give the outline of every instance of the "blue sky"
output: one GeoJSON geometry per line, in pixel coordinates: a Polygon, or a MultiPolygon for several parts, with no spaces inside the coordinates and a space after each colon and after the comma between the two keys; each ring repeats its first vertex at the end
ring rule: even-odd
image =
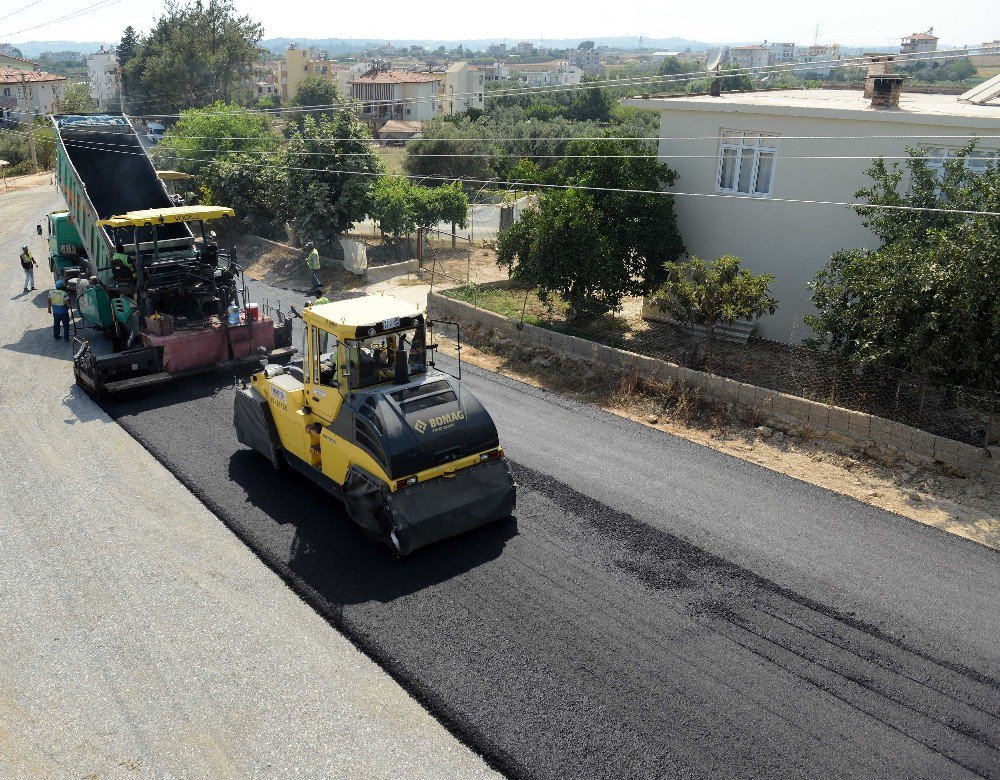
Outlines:
{"type": "MultiPolygon", "coordinates": [[[[765,4],[719,0],[710,6],[686,1],[654,3],[625,0],[598,3],[587,0],[573,3],[509,0],[487,4],[478,0],[438,0],[425,4],[384,0],[375,7],[372,3],[308,2],[279,3],[272,0],[236,0],[237,8],[264,23],[266,37],[441,39],[504,37],[528,40],[626,35],[656,38],[675,36],[704,41],[790,41],[803,44],[812,42],[818,22],[820,42],[878,46],[897,44],[901,36],[933,27],[944,44],[977,44],[1000,37],[1000,4],[995,0],[878,0],[839,0],[835,2],[804,3],[800,0],[771,0],[765,4]]],[[[147,30],[163,4],[157,0],[104,0],[109,4],[61,22],[26,30],[95,4],[95,0],[3,0],[0,11],[0,42],[39,40],[116,40],[127,24],[147,30]]]]}

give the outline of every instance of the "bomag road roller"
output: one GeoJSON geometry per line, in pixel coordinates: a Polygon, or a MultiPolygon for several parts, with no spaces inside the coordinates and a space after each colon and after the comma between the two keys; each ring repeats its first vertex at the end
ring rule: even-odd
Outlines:
{"type": "Polygon", "coordinates": [[[284,462],[342,500],[351,519],[370,537],[391,547],[399,555],[509,516],[515,507],[515,486],[491,416],[457,377],[434,367],[435,345],[428,341],[429,324],[418,308],[394,297],[378,295],[315,305],[302,310],[304,329],[301,356],[284,365],[268,364],[237,385],[234,419],[239,441],[267,457],[277,467],[284,462]]]}

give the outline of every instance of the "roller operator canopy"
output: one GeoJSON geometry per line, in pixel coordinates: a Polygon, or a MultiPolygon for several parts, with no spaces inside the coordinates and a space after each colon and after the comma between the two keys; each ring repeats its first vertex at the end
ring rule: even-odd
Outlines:
{"type": "Polygon", "coordinates": [[[96,224],[118,228],[134,226],[139,227],[184,222],[213,220],[225,217],[234,217],[235,213],[233,209],[225,207],[207,206],[182,206],[135,211],[101,220],[96,224]]]}
{"type": "Polygon", "coordinates": [[[308,322],[333,333],[342,339],[368,338],[383,332],[414,327],[423,322],[423,317],[418,306],[391,296],[375,295],[311,306],[303,310],[303,318],[308,322]]]}

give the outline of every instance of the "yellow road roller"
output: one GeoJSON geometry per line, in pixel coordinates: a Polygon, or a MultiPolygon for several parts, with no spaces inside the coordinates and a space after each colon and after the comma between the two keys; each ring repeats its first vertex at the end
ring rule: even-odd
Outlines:
{"type": "Polygon", "coordinates": [[[387,545],[400,555],[509,516],[515,508],[516,488],[493,421],[478,399],[462,385],[460,369],[455,376],[435,367],[436,346],[427,338],[432,326],[417,306],[390,296],[377,295],[309,306],[301,312],[304,328],[301,356],[284,365],[266,364],[236,387],[234,421],[239,441],[269,459],[277,467],[286,464],[342,500],[351,519],[371,538],[387,545]]]}

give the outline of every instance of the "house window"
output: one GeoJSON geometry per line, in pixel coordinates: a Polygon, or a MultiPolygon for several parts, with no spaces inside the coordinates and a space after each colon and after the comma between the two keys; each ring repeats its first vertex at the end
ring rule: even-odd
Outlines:
{"type": "MultiPolygon", "coordinates": [[[[946,160],[957,158],[962,150],[958,148],[940,147],[925,147],[921,149],[927,156],[927,165],[939,180],[943,179],[946,160]]],[[[996,163],[999,150],[989,150],[975,149],[968,154],[965,161],[966,170],[978,174],[985,172],[990,165],[996,163]]]]}
{"type": "Polygon", "coordinates": [[[778,136],[749,131],[723,130],[717,172],[717,190],[722,192],[760,197],[766,197],[771,194],[773,176],[778,140],[778,136]]]}

